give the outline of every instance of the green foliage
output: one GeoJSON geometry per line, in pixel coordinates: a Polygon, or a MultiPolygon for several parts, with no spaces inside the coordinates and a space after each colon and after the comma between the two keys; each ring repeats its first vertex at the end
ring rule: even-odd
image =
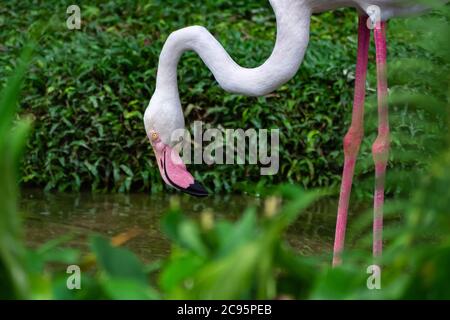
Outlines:
{"type": "Polygon", "coordinates": [[[0,171],[3,175],[0,184],[0,298],[6,299],[55,298],[59,299],[80,298],[92,298],[153,299],[159,296],[147,283],[147,273],[144,267],[134,254],[121,248],[113,248],[107,241],[95,236],[91,239],[92,249],[98,263],[98,277],[83,276],[83,285],[87,290],[72,294],[67,289],[66,284],[67,274],[51,273],[45,268],[51,263],[67,264],[81,263],[80,254],[77,250],[60,247],[68,239],[57,239],[49,242],[37,249],[27,249],[23,242],[21,220],[16,208],[17,194],[17,176],[18,166],[26,141],[31,122],[27,118],[14,122],[21,85],[31,59],[34,42],[29,40],[29,44],[23,50],[15,70],[0,93],[0,171]]]}
{"type": "Polygon", "coordinates": [[[155,291],[147,286],[147,277],[142,264],[134,254],[127,250],[122,248],[115,248],[106,240],[100,237],[94,237],[91,241],[92,249],[97,259],[99,267],[103,270],[106,276],[101,278],[101,282],[108,297],[112,298],[129,299],[154,299],[159,296],[155,291]]]}
{"type": "MultiPolygon", "coordinates": [[[[270,55],[275,39],[275,19],[268,1],[209,1],[195,2],[184,0],[170,1],[133,1],[96,1],[81,5],[82,29],[76,32],[65,28],[66,8],[71,2],[30,4],[29,1],[9,1],[0,8],[0,38],[5,39],[0,48],[0,84],[7,73],[14,69],[14,59],[25,40],[23,33],[16,31],[40,19],[47,19],[50,13],[57,12],[53,26],[40,40],[34,65],[27,74],[21,106],[21,113],[32,115],[36,122],[21,170],[22,184],[63,191],[81,189],[127,191],[132,189],[159,191],[164,188],[143,128],[142,115],[154,89],[158,57],[164,41],[172,31],[190,25],[204,25],[217,37],[239,64],[250,67],[258,66],[270,55]]],[[[309,187],[334,186],[339,180],[342,163],[342,140],[350,121],[357,37],[355,11],[350,9],[326,13],[312,18],[310,44],[303,65],[294,79],[271,95],[259,98],[250,98],[226,93],[217,86],[211,74],[196,54],[189,52],[182,57],[179,67],[179,89],[188,125],[200,119],[214,127],[237,128],[279,128],[281,135],[280,173],[275,176],[260,177],[258,166],[192,166],[195,174],[214,191],[240,191],[232,187],[240,183],[240,190],[251,191],[257,181],[260,187],[287,181],[309,187]]],[[[404,57],[412,58],[425,56],[423,50],[410,44],[407,38],[398,37],[397,22],[390,30],[389,53],[391,60],[404,57]]],[[[372,176],[373,168],[369,147],[376,137],[376,109],[373,103],[368,111],[370,128],[360,157],[367,160],[358,174],[372,176]]],[[[408,108],[411,115],[404,119],[409,129],[421,134],[420,119],[408,108]]],[[[375,90],[374,55],[372,51],[368,89],[372,96],[375,90]]],[[[398,136],[393,145],[399,149],[409,145],[410,136],[398,136]]],[[[400,113],[407,108],[403,103],[396,112],[400,113]]],[[[412,165],[420,165],[423,159],[417,159],[412,165]]],[[[364,194],[371,192],[371,188],[361,189],[364,194]]]]}
{"type": "Polygon", "coordinates": [[[0,290],[0,298],[11,297],[23,298],[29,288],[28,277],[24,269],[24,247],[15,241],[22,237],[21,221],[17,215],[15,196],[17,192],[16,179],[17,169],[17,165],[20,160],[25,144],[27,135],[30,125],[29,121],[25,120],[18,122],[14,127],[13,124],[17,107],[17,102],[21,84],[31,57],[32,48],[29,45],[24,51],[20,58],[16,69],[14,75],[12,75],[4,88],[0,93],[0,172],[2,172],[2,177],[0,181],[0,283],[2,283],[0,290]]]}
{"type": "MultiPolygon", "coordinates": [[[[276,259],[285,250],[284,243],[279,241],[283,232],[307,206],[317,199],[317,194],[303,192],[292,187],[288,187],[297,197],[278,215],[263,218],[259,221],[253,209],[246,210],[240,220],[233,224],[226,221],[220,221],[216,224],[205,215],[203,226],[190,219],[184,218],[178,207],[171,210],[162,221],[163,229],[170,237],[175,246],[170,257],[164,267],[160,279],[160,285],[166,294],[166,298],[177,299],[242,299],[257,298],[262,299],[273,298],[276,293],[277,271],[287,259],[276,259]]],[[[278,285],[284,285],[283,281],[278,285]]]]}

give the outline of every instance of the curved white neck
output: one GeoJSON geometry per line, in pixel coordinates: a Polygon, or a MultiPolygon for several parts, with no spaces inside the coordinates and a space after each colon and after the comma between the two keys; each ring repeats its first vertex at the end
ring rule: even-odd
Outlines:
{"type": "Polygon", "coordinates": [[[251,96],[259,96],[267,94],[275,90],[293,77],[297,71],[303,59],[309,39],[309,28],[311,9],[305,0],[270,0],[276,16],[277,24],[277,36],[275,46],[271,55],[261,66],[254,68],[245,68],[238,65],[230,56],[216,39],[205,28],[197,26],[184,28],[172,33],[165,43],[160,56],[157,76],[156,91],[178,98],[177,71],[177,66],[182,53],[188,50],[192,50],[196,52],[211,71],[219,84],[223,89],[229,92],[251,96]]]}

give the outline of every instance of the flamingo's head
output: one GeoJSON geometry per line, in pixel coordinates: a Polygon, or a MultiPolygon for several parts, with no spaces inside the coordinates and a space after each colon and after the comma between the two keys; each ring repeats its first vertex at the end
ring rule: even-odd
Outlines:
{"type": "Polygon", "coordinates": [[[198,183],[188,171],[177,151],[174,147],[180,140],[172,141],[174,133],[184,129],[184,119],[179,100],[175,98],[169,98],[159,95],[155,92],[144,114],[144,123],[146,132],[154,151],[158,165],[160,173],[165,183],[183,192],[196,196],[207,196],[208,194],[202,185],[198,183]]]}

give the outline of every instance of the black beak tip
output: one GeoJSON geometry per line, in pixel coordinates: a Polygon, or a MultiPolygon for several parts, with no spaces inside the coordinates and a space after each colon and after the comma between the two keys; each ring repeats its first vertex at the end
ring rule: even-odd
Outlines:
{"type": "Polygon", "coordinates": [[[199,183],[195,180],[194,179],[194,183],[190,185],[186,188],[181,190],[184,191],[184,192],[197,197],[205,197],[209,195],[205,188],[199,183]]]}

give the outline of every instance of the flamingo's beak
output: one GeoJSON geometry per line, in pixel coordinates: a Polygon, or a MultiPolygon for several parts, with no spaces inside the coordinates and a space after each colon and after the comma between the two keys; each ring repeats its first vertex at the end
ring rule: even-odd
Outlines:
{"type": "Polygon", "coordinates": [[[192,175],[188,172],[186,167],[181,158],[176,150],[165,144],[158,138],[153,141],[151,137],[150,140],[154,150],[161,176],[166,183],[167,184],[181,191],[194,196],[203,197],[208,195],[208,193],[203,186],[194,179],[192,175]]]}

